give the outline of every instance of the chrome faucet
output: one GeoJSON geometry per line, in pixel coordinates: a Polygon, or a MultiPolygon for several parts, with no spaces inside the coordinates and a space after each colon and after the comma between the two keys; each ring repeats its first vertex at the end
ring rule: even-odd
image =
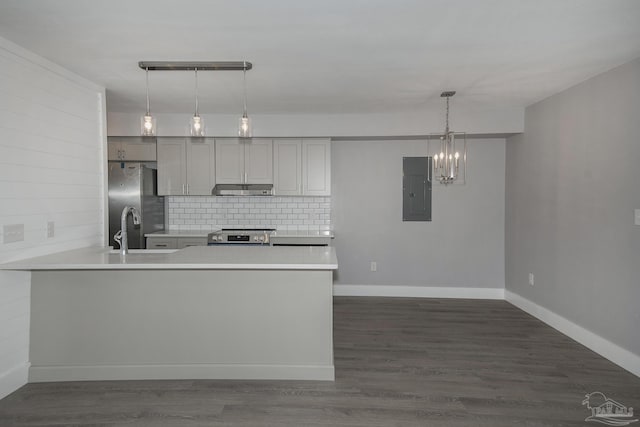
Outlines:
{"type": "Polygon", "coordinates": [[[114,236],[114,240],[120,244],[120,254],[125,256],[128,252],[128,244],[127,221],[127,217],[129,213],[131,213],[134,225],[140,225],[140,215],[137,209],[133,207],[129,206],[125,206],[122,212],[121,217],[121,228],[114,236]]]}

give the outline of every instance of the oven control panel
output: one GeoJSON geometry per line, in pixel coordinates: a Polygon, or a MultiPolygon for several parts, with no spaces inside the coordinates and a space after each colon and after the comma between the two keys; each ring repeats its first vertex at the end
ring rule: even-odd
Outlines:
{"type": "Polygon", "coordinates": [[[208,245],[233,245],[237,244],[258,245],[270,245],[270,236],[273,229],[262,229],[258,230],[250,229],[223,229],[219,231],[210,233],[208,236],[208,245]]]}

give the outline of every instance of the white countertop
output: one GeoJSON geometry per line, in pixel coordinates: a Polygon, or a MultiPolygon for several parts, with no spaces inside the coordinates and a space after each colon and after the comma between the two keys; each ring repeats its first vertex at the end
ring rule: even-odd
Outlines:
{"type": "Polygon", "coordinates": [[[206,269],[265,270],[336,270],[338,266],[335,248],[326,246],[317,247],[225,246],[193,246],[178,250],[146,250],[132,251],[124,257],[115,251],[105,248],[85,248],[17,261],[0,265],[0,270],[97,270],[182,269],[201,270],[206,269]]]}
{"type": "MultiPolygon", "coordinates": [[[[325,239],[333,239],[334,235],[333,231],[303,230],[277,230],[272,232],[271,237],[278,239],[312,239],[316,238],[325,239]]],[[[154,237],[163,238],[167,237],[172,238],[197,237],[206,238],[210,232],[220,231],[219,227],[211,230],[167,230],[150,233],[145,234],[145,237],[154,237]]]]}
{"type": "MultiPolygon", "coordinates": [[[[277,230],[272,232],[271,236],[274,237],[289,238],[293,237],[308,238],[312,238],[316,237],[321,238],[334,238],[333,231],[303,230],[277,230]]],[[[219,227],[209,230],[167,230],[150,233],[145,234],[145,237],[207,237],[209,233],[219,231],[220,231],[219,227]]]]}
{"type": "Polygon", "coordinates": [[[333,231],[304,230],[277,230],[272,232],[270,237],[302,237],[306,238],[310,237],[329,238],[334,238],[333,231]]]}
{"type": "Polygon", "coordinates": [[[175,237],[179,238],[186,237],[201,237],[206,238],[209,233],[219,231],[219,228],[215,228],[210,230],[166,230],[149,233],[145,234],[145,237],[175,237]]]}

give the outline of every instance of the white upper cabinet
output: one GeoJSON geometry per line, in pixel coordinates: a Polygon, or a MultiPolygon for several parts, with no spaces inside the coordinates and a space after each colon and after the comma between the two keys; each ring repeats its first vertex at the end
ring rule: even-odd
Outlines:
{"type": "Polygon", "coordinates": [[[274,159],[274,194],[278,195],[289,196],[302,195],[302,140],[298,139],[277,139],[273,141],[274,159]]]}
{"type": "Polygon", "coordinates": [[[211,195],[215,182],[215,144],[213,139],[207,138],[196,138],[187,141],[186,147],[187,149],[187,183],[186,194],[191,195],[211,195]]]}
{"type": "Polygon", "coordinates": [[[221,184],[236,184],[243,183],[244,177],[244,147],[238,139],[216,139],[215,144],[216,155],[215,156],[216,183],[221,184]]]}
{"type": "Polygon", "coordinates": [[[156,138],[128,137],[108,137],[108,160],[113,161],[156,161],[156,138]]]}
{"type": "Polygon", "coordinates": [[[331,156],[330,152],[331,144],[329,139],[303,139],[302,144],[302,194],[313,196],[327,196],[331,194],[331,156]]]}
{"type": "Polygon", "coordinates": [[[243,140],[235,138],[221,138],[216,140],[216,152],[215,156],[216,168],[216,183],[225,184],[269,184],[273,183],[273,144],[271,139],[254,138],[249,140],[243,140]]]}
{"type": "Polygon", "coordinates": [[[210,195],[215,183],[215,148],[214,140],[210,138],[158,138],[157,158],[158,166],[158,195],[210,195]]]}
{"type": "Polygon", "coordinates": [[[159,138],[157,148],[157,164],[158,168],[157,175],[158,195],[184,195],[186,191],[186,151],[184,138],[159,138]]]}
{"type": "Polygon", "coordinates": [[[304,195],[315,196],[327,196],[331,194],[330,139],[315,139],[274,139],[274,194],[286,196],[304,195]]]}
{"type": "Polygon", "coordinates": [[[273,145],[271,139],[266,139],[254,138],[245,144],[245,183],[252,184],[273,184],[273,145]]]}

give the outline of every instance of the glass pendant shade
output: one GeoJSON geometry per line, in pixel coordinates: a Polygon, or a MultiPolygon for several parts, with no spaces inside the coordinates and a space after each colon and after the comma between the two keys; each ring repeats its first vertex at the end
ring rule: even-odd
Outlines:
{"type": "Polygon", "coordinates": [[[141,117],[141,136],[156,136],[156,122],[154,117],[150,113],[149,91],[148,72],[148,67],[146,70],[146,114],[141,117]]]}
{"type": "Polygon", "coordinates": [[[141,136],[156,136],[156,121],[154,117],[146,113],[141,119],[141,136]]]}
{"type": "Polygon", "coordinates": [[[194,137],[201,137],[205,136],[204,129],[204,124],[200,116],[199,115],[195,115],[191,118],[190,125],[190,135],[194,137]]]}
{"type": "Polygon", "coordinates": [[[195,112],[193,116],[190,121],[190,135],[193,137],[201,137],[205,136],[204,127],[204,123],[202,119],[199,115],[198,110],[199,105],[198,102],[198,70],[196,67],[195,72],[195,112]]]}
{"type": "Polygon", "coordinates": [[[243,75],[243,116],[239,120],[238,135],[242,138],[250,138],[252,135],[252,130],[251,121],[247,113],[247,95],[246,76],[247,64],[245,60],[244,64],[243,75]]]}
{"type": "Polygon", "coordinates": [[[252,135],[251,119],[246,116],[244,116],[239,119],[239,131],[238,133],[240,138],[250,138],[252,135]]]}

